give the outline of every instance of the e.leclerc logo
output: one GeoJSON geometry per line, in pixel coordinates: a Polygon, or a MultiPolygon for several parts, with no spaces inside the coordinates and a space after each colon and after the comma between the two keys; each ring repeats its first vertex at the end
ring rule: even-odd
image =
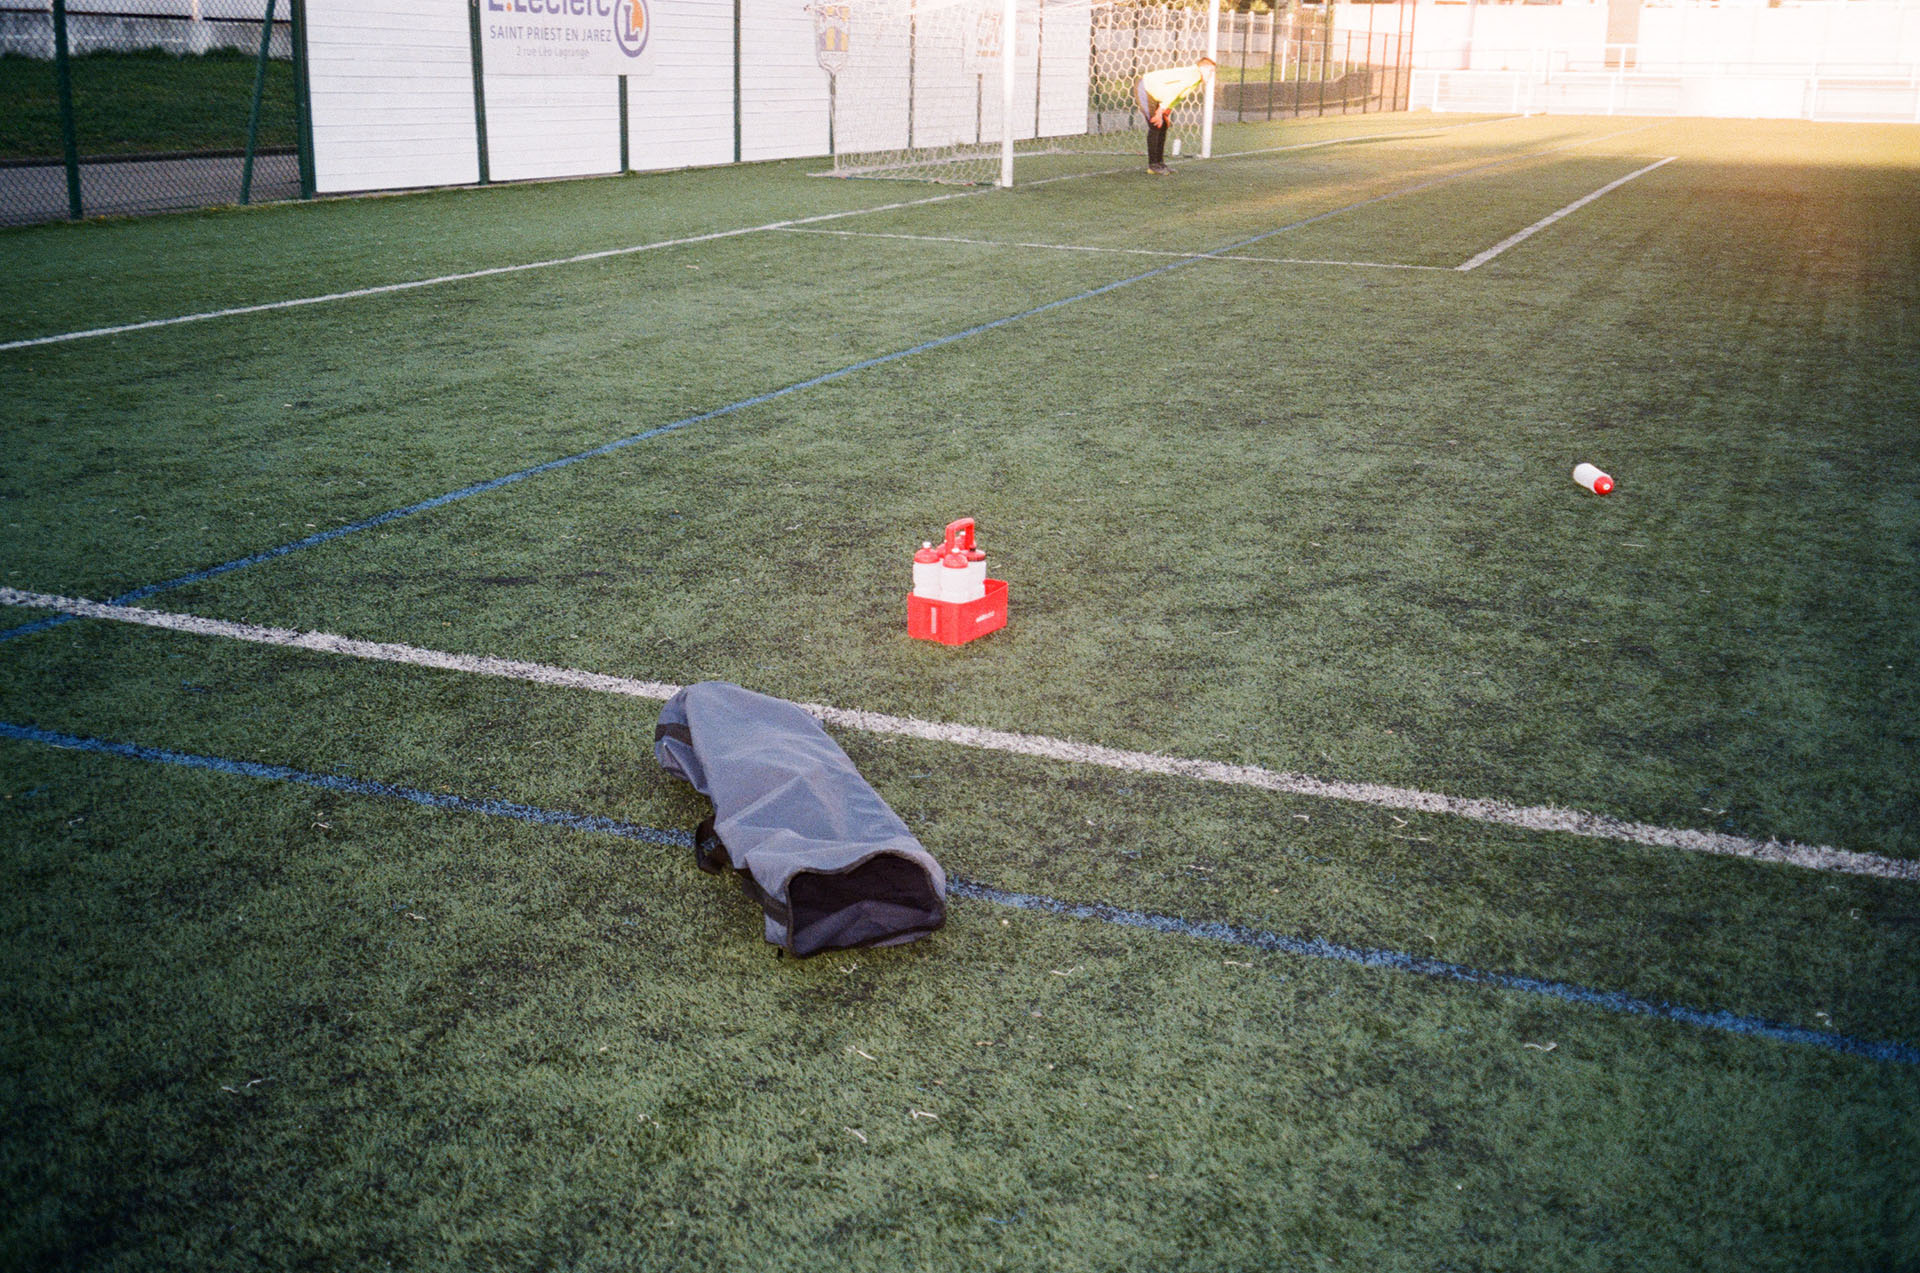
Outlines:
{"type": "Polygon", "coordinates": [[[650,34],[650,17],[645,0],[615,0],[614,29],[615,38],[624,53],[631,58],[638,58],[646,47],[650,34]]]}

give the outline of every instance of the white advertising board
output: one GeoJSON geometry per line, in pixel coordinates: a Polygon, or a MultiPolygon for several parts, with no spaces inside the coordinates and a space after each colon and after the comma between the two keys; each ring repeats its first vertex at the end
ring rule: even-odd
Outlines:
{"type": "Polygon", "coordinates": [[[483,59],[487,75],[573,75],[596,76],[645,75],[652,69],[658,33],[655,29],[655,4],[648,0],[479,0],[483,59]]]}

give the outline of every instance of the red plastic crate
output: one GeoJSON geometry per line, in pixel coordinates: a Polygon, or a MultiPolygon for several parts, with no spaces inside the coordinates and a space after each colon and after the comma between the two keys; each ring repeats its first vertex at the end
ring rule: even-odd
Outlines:
{"type": "Polygon", "coordinates": [[[908,632],[911,637],[957,646],[1004,627],[1007,620],[1007,585],[1005,581],[990,578],[985,581],[985,594],[975,601],[963,603],[937,601],[910,593],[908,597],[908,632]]]}

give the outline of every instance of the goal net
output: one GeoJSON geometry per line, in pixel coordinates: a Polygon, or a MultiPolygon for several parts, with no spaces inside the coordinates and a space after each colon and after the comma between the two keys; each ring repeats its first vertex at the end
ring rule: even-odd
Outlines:
{"type": "MultiPolygon", "coordinates": [[[[1006,0],[817,0],[812,6],[822,65],[829,73],[833,175],[983,184],[1011,180],[1010,162],[1019,160],[1024,177],[1058,175],[1115,166],[1116,155],[1144,159],[1144,120],[1134,101],[1134,83],[1145,72],[1192,63],[1209,51],[1209,8],[1125,0],[1015,0],[1009,85],[1006,0]]],[[[1197,89],[1178,104],[1167,138],[1170,161],[1199,154],[1207,100],[1197,89]]]]}

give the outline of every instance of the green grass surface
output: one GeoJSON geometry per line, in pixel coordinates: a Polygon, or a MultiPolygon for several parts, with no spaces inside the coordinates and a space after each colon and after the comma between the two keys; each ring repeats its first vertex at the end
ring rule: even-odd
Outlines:
{"type": "MultiPolygon", "coordinates": [[[[1916,299],[1920,138],[1900,128],[1408,115],[1221,129],[1220,151],[1346,143],[978,194],[524,273],[0,353],[0,585],[104,599],[1036,309],[1017,321],[720,415],[560,470],[150,598],[155,607],[681,683],[716,677],[798,700],[1920,859],[1916,299]],[[965,514],[1013,591],[1009,628],[957,651],[907,639],[902,610],[910,548],[965,514]],[[1467,274],[1450,268],[1621,175],[1678,156],[1467,274]],[[1620,481],[1603,501],[1567,477],[1586,458],[1620,481]]],[[[380,799],[0,740],[0,945],[6,961],[0,1245],[26,1266],[1326,1268],[1901,1268],[1920,1242],[1920,1068],[1462,984],[957,899],[942,933],[904,949],[774,960],[747,899],[672,849],[380,799]]],[[[1920,886],[845,732],[841,745],[952,874],[993,888],[1390,951],[1875,1041],[1920,1045],[1920,886]]],[[[82,621],[0,643],[0,721],[91,737],[685,830],[706,810],[651,762],[652,703],[82,621]]],[[[777,165],[4,232],[3,341],[727,231],[943,193],[777,165]]]]}
{"type": "MultiPolygon", "coordinates": [[[[88,53],[70,59],[77,148],[81,157],[242,150],[246,144],[258,59],[254,54],[230,50],[179,57],[162,52],[88,53]]],[[[0,56],[0,159],[60,161],[63,151],[55,64],[18,55],[0,56]]],[[[294,84],[291,62],[270,59],[264,86],[257,146],[287,149],[295,144],[294,84]]]]}

